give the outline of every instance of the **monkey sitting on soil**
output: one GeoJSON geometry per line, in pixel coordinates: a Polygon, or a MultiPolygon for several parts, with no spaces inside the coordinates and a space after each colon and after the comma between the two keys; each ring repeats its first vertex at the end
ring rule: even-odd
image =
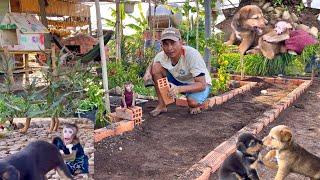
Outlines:
{"type": "Polygon", "coordinates": [[[0,179],[7,180],[46,180],[46,174],[53,169],[57,169],[59,176],[65,179],[73,179],[64,162],[62,157],[57,148],[53,145],[45,141],[35,141],[30,143],[23,149],[19,152],[11,155],[1,160],[0,161],[0,179]]]}
{"type": "Polygon", "coordinates": [[[76,124],[70,124],[68,123],[64,125],[62,136],[63,136],[63,140],[59,137],[54,138],[52,143],[56,145],[63,153],[62,154],[63,158],[66,162],[68,168],[71,174],[73,175],[81,173],[84,174],[88,174],[89,172],[89,168],[88,157],[84,152],[82,145],[81,145],[77,136],[78,128],[76,124]]]}

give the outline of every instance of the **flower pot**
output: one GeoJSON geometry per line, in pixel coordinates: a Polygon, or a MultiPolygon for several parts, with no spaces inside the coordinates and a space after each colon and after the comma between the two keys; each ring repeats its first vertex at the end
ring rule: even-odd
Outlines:
{"type": "Polygon", "coordinates": [[[96,117],[97,109],[92,109],[94,110],[84,111],[79,111],[75,112],[74,116],[80,118],[86,118],[90,120],[95,123],[96,119],[96,117]]]}

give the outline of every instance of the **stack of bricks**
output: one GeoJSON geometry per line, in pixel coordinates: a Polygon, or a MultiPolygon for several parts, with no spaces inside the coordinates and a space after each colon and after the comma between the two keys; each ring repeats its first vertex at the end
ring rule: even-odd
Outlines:
{"type": "Polygon", "coordinates": [[[133,106],[135,107],[125,108],[117,107],[116,110],[115,114],[113,113],[114,118],[112,119],[125,120],[130,120],[134,121],[134,124],[137,125],[141,125],[142,115],[142,108],[138,106],[133,106]]]}

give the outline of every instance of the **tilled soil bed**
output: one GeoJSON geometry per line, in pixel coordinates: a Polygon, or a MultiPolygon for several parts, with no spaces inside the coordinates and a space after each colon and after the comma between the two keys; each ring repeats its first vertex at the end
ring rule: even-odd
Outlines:
{"type": "Polygon", "coordinates": [[[143,107],[143,117],[144,121],[141,127],[137,128],[131,132],[126,133],[120,136],[112,137],[95,144],[96,149],[95,156],[95,179],[174,179],[178,177],[222,142],[230,137],[236,132],[263,114],[274,103],[294,89],[295,86],[276,85],[260,82],[257,87],[253,88],[250,92],[237,96],[221,106],[215,107],[200,114],[196,115],[192,115],[188,114],[188,109],[184,107],[178,107],[174,105],[169,106],[168,112],[154,118],[149,115],[149,112],[156,106],[156,102],[148,102],[143,107]],[[271,93],[264,95],[259,94],[264,89],[271,93]]]}
{"type": "MultiPolygon", "coordinates": [[[[257,136],[261,138],[265,137],[273,127],[282,124],[288,126],[293,129],[294,135],[294,140],[303,147],[314,154],[320,157],[320,142],[319,144],[320,131],[320,82],[318,78],[313,84],[292,106],[287,109],[274,121],[266,128],[261,131],[257,136]]],[[[261,179],[265,180],[274,179],[276,172],[275,170],[271,170],[267,168],[262,165],[258,165],[258,173],[261,179]]],[[[285,180],[305,180],[310,179],[298,174],[291,173],[285,180]]],[[[209,178],[213,180],[218,179],[217,171],[209,178]]],[[[261,153],[266,154],[265,150],[261,153]]]]}

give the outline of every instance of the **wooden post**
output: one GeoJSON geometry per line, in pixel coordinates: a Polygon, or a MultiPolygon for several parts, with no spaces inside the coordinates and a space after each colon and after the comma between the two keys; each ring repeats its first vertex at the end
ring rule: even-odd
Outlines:
{"type": "Polygon", "coordinates": [[[243,80],[244,76],[244,55],[242,54],[240,54],[240,64],[241,62],[240,66],[241,70],[240,68],[241,74],[241,80],[243,80]]]}
{"type": "Polygon", "coordinates": [[[55,45],[53,44],[51,44],[51,63],[52,73],[55,78],[57,78],[56,62],[55,49],[55,45]]]}
{"type": "Polygon", "coordinates": [[[120,24],[120,1],[118,0],[116,0],[116,61],[119,61],[121,58],[121,41],[120,24]]]}
{"type": "Polygon", "coordinates": [[[195,0],[196,4],[197,15],[196,18],[196,49],[199,50],[199,4],[198,0],[195,0]]]}
{"type": "MultiPolygon", "coordinates": [[[[204,0],[205,16],[205,39],[208,40],[210,38],[211,34],[211,0],[204,0]]],[[[210,51],[206,46],[205,49],[204,60],[207,66],[207,68],[209,71],[209,72],[211,71],[210,56],[210,51]]]]}
{"type": "Polygon", "coordinates": [[[28,60],[29,54],[27,53],[23,55],[24,66],[25,74],[25,79],[27,84],[29,85],[29,81],[30,83],[29,78],[29,58],[28,60]]]}
{"type": "Polygon", "coordinates": [[[11,64],[10,60],[11,61],[9,58],[7,61],[7,75],[9,79],[10,86],[12,87],[15,83],[13,74],[14,64],[14,60],[11,64]]]}
{"type": "Polygon", "coordinates": [[[99,39],[100,53],[101,59],[102,73],[104,92],[105,108],[108,114],[111,112],[110,109],[109,90],[108,87],[108,81],[107,68],[107,64],[105,50],[103,34],[102,28],[101,17],[100,7],[99,0],[95,0],[96,9],[97,27],[97,32],[99,39]]]}

